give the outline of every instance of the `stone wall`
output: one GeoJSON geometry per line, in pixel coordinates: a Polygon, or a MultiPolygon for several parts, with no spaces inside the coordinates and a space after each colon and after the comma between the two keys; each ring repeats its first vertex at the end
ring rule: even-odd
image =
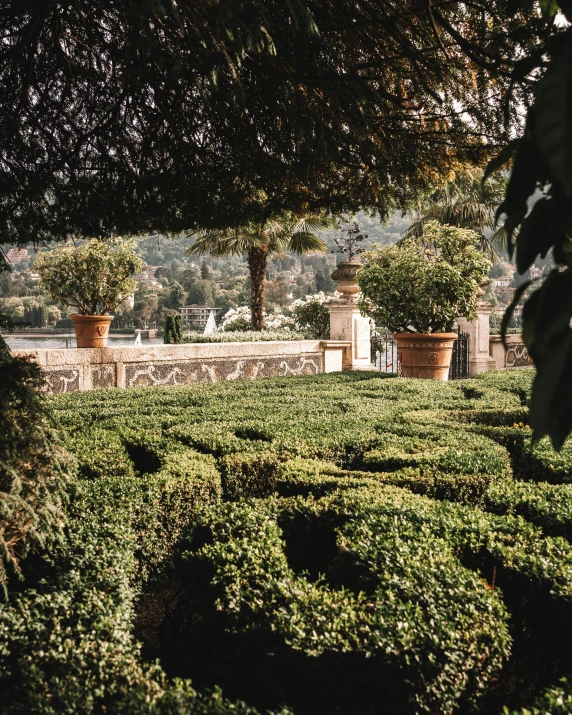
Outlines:
{"type": "Polygon", "coordinates": [[[58,393],[113,387],[129,388],[138,386],[183,385],[199,382],[213,382],[295,375],[311,375],[342,370],[342,355],[352,344],[342,341],[304,341],[194,344],[90,349],[43,349],[32,351],[11,351],[14,356],[30,355],[41,366],[45,374],[49,392],[58,393]]]}
{"type": "Polygon", "coordinates": [[[527,348],[523,341],[522,335],[518,334],[506,335],[507,349],[504,348],[500,334],[491,336],[490,335],[489,348],[490,355],[494,361],[496,370],[515,367],[533,367],[533,362],[528,353],[527,348]]]}

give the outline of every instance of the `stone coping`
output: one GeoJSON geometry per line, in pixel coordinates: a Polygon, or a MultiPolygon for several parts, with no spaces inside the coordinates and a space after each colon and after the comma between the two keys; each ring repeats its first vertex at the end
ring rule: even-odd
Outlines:
{"type": "MultiPolygon", "coordinates": [[[[509,334],[504,338],[508,344],[515,343],[520,344],[524,342],[523,339],[522,334],[509,334]]],[[[490,335],[489,338],[490,342],[495,343],[502,343],[502,339],[501,335],[490,335]]]]}
{"type": "Polygon", "coordinates": [[[197,343],[170,345],[138,346],[129,346],[110,348],[79,348],[20,350],[12,350],[11,354],[16,357],[28,356],[41,366],[69,366],[87,364],[99,364],[145,362],[168,362],[217,358],[268,357],[294,355],[302,353],[320,352],[326,349],[345,349],[352,343],[343,341],[299,340],[301,341],[276,341],[213,343],[197,343]]]}

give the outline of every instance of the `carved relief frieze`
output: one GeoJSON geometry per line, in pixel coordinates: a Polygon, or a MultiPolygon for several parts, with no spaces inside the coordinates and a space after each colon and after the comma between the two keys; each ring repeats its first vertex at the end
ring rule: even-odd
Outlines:
{"type": "Polygon", "coordinates": [[[528,353],[527,346],[524,344],[511,344],[508,349],[505,356],[505,367],[509,368],[512,367],[517,367],[532,366],[533,362],[528,353]]]}
{"type": "Polygon", "coordinates": [[[309,354],[278,357],[207,360],[197,361],[135,363],[125,365],[125,387],[164,385],[181,385],[196,382],[217,382],[294,375],[313,375],[323,373],[323,358],[321,354],[313,353],[309,354]]]}
{"type": "MultiPolygon", "coordinates": [[[[186,385],[198,382],[218,382],[242,380],[252,380],[264,377],[277,377],[315,375],[324,372],[324,357],[322,352],[307,353],[267,357],[261,356],[234,358],[222,358],[122,363],[124,372],[124,386],[128,388],[141,386],[186,385]]],[[[113,363],[91,364],[89,386],[84,384],[83,365],[45,368],[46,384],[46,392],[63,393],[89,388],[108,388],[117,386],[117,365],[113,363]]]]}
{"type": "Polygon", "coordinates": [[[52,393],[65,393],[77,391],[81,389],[81,382],[83,379],[83,367],[79,366],[71,368],[46,368],[44,371],[46,382],[46,391],[52,393]]]}
{"type": "Polygon", "coordinates": [[[91,366],[91,380],[93,389],[100,388],[108,388],[116,386],[116,367],[114,363],[110,363],[106,364],[96,364],[91,366]]]}

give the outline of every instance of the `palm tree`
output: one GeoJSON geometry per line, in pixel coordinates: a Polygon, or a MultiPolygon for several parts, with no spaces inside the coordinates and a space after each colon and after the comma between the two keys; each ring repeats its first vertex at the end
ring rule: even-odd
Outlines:
{"type": "Polygon", "coordinates": [[[326,251],[326,245],[315,235],[315,231],[330,225],[329,219],[314,216],[298,219],[286,212],[277,218],[271,219],[263,223],[251,223],[239,227],[199,233],[191,247],[187,250],[187,254],[203,255],[209,253],[215,257],[247,254],[251,284],[251,317],[253,330],[260,331],[263,326],[264,291],[267,264],[268,258],[276,255],[281,256],[288,250],[301,254],[326,251]]]}
{"type": "Polygon", "coordinates": [[[473,230],[481,236],[480,248],[491,255],[498,257],[498,252],[507,250],[507,234],[504,228],[495,230],[495,213],[505,197],[507,181],[502,175],[497,174],[483,182],[483,170],[476,168],[466,170],[444,186],[419,201],[413,213],[414,221],[404,234],[404,237],[418,237],[422,235],[424,224],[431,220],[436,220],[440,223],[473,230]],[[487,239],[483,233],[484,229],[494,230],[494,234],[487,239]]]}

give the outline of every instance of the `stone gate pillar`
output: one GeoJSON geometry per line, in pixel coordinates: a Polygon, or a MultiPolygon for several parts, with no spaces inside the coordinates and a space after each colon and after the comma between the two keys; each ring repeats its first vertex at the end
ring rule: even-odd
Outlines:
{"type": "Polygon", "coordinates": [[[362,316],[357,305],[357,296],[360,290],[354,278],[361,267],[361,263],[351,262],[344,262],[339,264],[332,274],[332,279],[338,282],[337,291],[342,294],[341,298],[329,301],[327,305],[330,316],[330,340],[351,341],[351,345],[343,351],[342,370],[371,370],[376,368],[371,364],[371,331],[369,318],[362,316]]]}
{"type": "Polygon", "coordinates": [[[473,321],[469,321],[465,318],[458,318],[457,322],[461,331],[469,334],[469,376],[472,377],[478,374],[496,369],[496,361],[489,355],[489,340],[490,336],[489,319],[491,313],[493,309],[493,305],[479,297],[477,302],[476,317],[473,321]]]}

